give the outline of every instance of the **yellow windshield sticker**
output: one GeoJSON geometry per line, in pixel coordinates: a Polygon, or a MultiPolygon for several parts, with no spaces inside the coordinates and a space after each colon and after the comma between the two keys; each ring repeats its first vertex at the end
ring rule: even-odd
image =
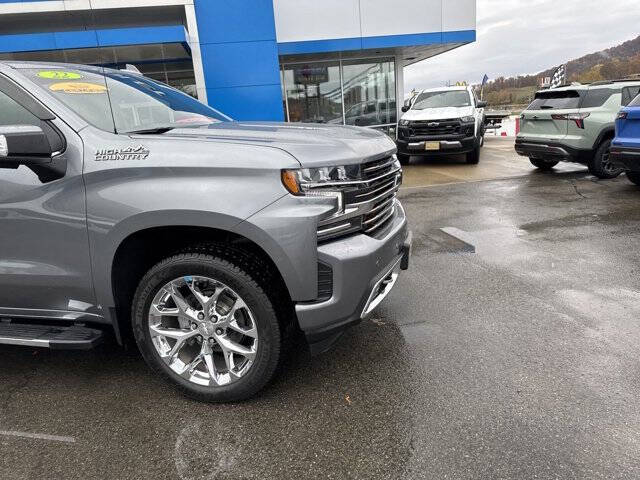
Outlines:
{"type": "Polygon", "coordinates": [[[58,80],[75,80],[83,78],[80,74],[74,72],[60,71],[40,71],[37,75],[41,78],[47,79],[58,80]]]}
{"type": "Polygon", "coordinates": [[[105,85],[93,83],[79,82],[59,82],[61,83],[56,83],[49,86],[50,91],[59,92],[70,94],[96,94],[105,93],[107,90],[105,85]]]}

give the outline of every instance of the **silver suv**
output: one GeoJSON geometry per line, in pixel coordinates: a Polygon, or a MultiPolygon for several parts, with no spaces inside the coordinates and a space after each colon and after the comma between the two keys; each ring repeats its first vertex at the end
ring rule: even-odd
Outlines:
{"type": "Polygon", "coordinates": [[[110,329],[121,344],[132,336],[152,369],[188,395],[204,401],[234,401],[255,395],[273,376],[285,350],[302,330],[313,354],[327,350],[346,328],[367,316],[392,289],[401,270],[408,268],[411,237],[403,209],[395,196],[403,178],[394,143],[384,134],[362,128],[233,122],[223,114],[167,86],[130,72],[60,64],[0,63],[0,318],[0,343],[36,347],[86,349],[94,347],[110,329]]]}
{"type": "Polygon", "coordinates": [[[542,170],[550,170],[561,161],[575,162],[587,165],[591,174],[603,179],[618,177],[623,170],[610,161],[609,153],[612,141],[615,135],[615,120],[621,106],[626,106],[640,91],[640,81],[636,80],[601,81],[588,85],[579,84],[537,92],[534,100],[521,115],[521,130],[516,139],[515,150],[521,155],[528,157],[533,165],[542,170]]]}

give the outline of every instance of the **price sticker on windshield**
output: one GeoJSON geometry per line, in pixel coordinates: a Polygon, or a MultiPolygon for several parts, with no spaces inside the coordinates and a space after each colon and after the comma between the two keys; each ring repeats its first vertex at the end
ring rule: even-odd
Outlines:
{"type": "Polygon", "coordinates": [[[83,78],[80,74],[74,72],[60,71],[40,71],[37,75],[41,78],[53,80],[77,80],[83,78]]]}
{"type": "Polygon", "coordinates": [[[93,83],[81,82],[59,82],[61,83],[56,83],[49,86],[50,91],[59,92],[70,94],[99,94],[104,93],[108,90],[105,85],[93,83]]]}

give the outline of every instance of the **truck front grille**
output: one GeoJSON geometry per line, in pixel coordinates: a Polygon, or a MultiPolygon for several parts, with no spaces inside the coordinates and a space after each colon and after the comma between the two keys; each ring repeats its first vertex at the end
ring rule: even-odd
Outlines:
{"type": "Polygon", "coordinates": [[[396,196],[402,181],[402,172],[394,155],[367,162],[361,165],[359,178],[358,182],[353,182],[343,189],[345,215],[320,225],[318,229],[318,238],[320,242],[335,238],[358,233],[374,236],[383,230],[393,219],[396,206],[396,196]]]}
{"type": "Polygon", "coordinates": [[[450,120],[428,121],[418,121],[412,122],[409,126],[409,136],[435,136],[460,135],[462,126],[460,120],[456,119],[450,120]]]}

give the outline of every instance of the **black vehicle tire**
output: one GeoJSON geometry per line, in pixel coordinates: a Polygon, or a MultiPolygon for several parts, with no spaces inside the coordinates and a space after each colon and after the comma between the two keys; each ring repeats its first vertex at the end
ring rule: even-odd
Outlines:
{"type": "Polygon", "coordinates": [[[640,173],[634,172],[627,172],[626,174],[628,179],[633,183],[636,185],[640,186],[640,173]]]}
{"type": "Polygon", "coordinates": [[[480,160],[480,145],[475,148],[470,153],[469,151],[466,155],[466,163],[472,165],[478,164],[480,160]]]}
{"type": "Polygon", "coordinates": [[[397,156],[398,159],[401,165],[407,165],[410,163],[411,157],[410,155],[398,153],[397,156]]]}
{"type": "Polygon", "coordinates": [[[535,166],[537,168],[543,171],[551,171],[559,162],[560,161],[548,160],[530,158],[530,160],[531,164],[535,166]]]}
{"type": "Polygon", "coordinates": [[[612,179],[617,177],[624,172],[624,168],[617,168],[612,165],[609,159],[609,152],[611,145],[611,139],[607,139],[601,143],[588,165],[589,172],[593,175],[601,179],[612,179]]]}
{"type": "Polygon", "coordinates": [[[234,263],[233,258],[200,253],[196,250],[169,257],[152,267],[142,279],[135,294],[132,307],[132,324],[136,342],[144,359],[153,371],[185,395],[199,401],[214,403],[242,401],[252,397],[267,385],[274,376],[281,359],[282,339],[281,327],[271,300],[253,276],[234,263]],[[191,276],[202,276],[221,282],[238,294],[250,310],[254,320],[258,341],[254,361],[244,376],[227,385],[205,386],[197,384],[177,374],[161,358],[151,338],[149,312],[153,299],[163,287],[172,280],[191,276]]]}

